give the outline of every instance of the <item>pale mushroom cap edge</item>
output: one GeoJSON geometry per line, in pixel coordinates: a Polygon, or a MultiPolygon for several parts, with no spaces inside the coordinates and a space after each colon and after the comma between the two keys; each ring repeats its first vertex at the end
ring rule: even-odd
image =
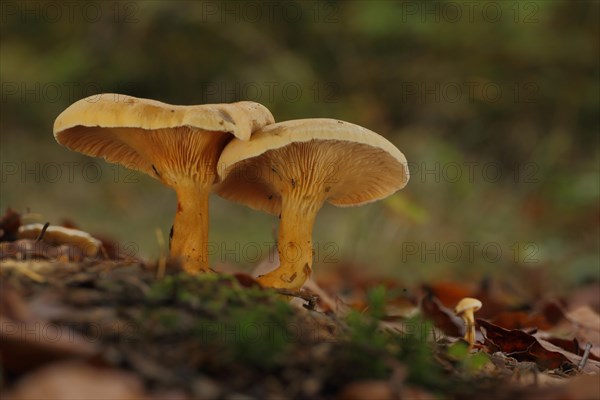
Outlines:
{"type": "MultiPolygon", "coordinates": [[[[247,140],[254,131],[266,125],[274,122],[273,116],[267,108],[258,103],[250,102],[242,102],[227,104],[210,104],[190,106],[171,105],[154,100],[140,98],[119,94],[105,93],[84,98],[72,104],[57,117],[54,124],[54,136],[57,142],[71,150],[95,157],[103,157],[106,161],[118,164],[153,175],[152,162],[139,154],[139,148],[134,148],[120,140],[118,130],[123,129],[136,129],[140,132],[164,131],[172,129],[198,129],[210,134],[214,132],[228,133],[242,140],[247,140]]],[[[192,148],[188,148],[190,153],[196,151],[192,148]]]]}
{"type": "MultiPolygon", "coordinates": [[[[329,198],[328,202],[340,207],[361,205],[382,199],[403,188],[409,180],[409,173],[406,158],[398,148],[382,136],[361,126],[340,120],[323,118],[303,119],[286,121],[268,125],[254,133],[249,141],[232,140],[225,148],[220,157],[218,171],[222,182],[215,187],[216,193],[225,198],[245,204],[250,207],[274,214],[279,212],[279,204],[270,204],[263,199],[265,188],[259,185],[254,187],[237,185],[241,193],[233,194],[236,189],[231,183],[227,188],[228,183],[226,179],[229,173],[237,163],[257,157],[269,151],[278,149],[293,143],[301,143],[313,141],[334,141],[340,143],[358,144],[368,148],[381,150],[381,154],[386,156],[401,173],[393,179],[393,184],[389,184],[381,191],[359,201],[339,201],[329,198]]],[[[380,171],[383,176],[388,171],[380,171]]]]}
{"type": "Polygon", "coordinates": [[[78,126],[106,128],[140,128],[149,130],[173,128],[187,126],[209,131],[228,132],[242,140],[247,140],[253,131],[274,122],[273,116],[267,108],[258,103],[247,101],[235,103],[192,105],[187,106],[169,104],[154,100],[134,97],[123,94],[105,93],[87,97],[72,104],[55,119],[53,130],[55,138],[59,141],[59,134],[71,128],[78,126]]]}

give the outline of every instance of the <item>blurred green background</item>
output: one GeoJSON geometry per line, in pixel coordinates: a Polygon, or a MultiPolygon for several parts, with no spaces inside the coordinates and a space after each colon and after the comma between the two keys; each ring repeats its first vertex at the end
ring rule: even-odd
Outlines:
{"type": "MultiPolygon", "coordinates": [[[[33,213],[28,219],[57,223],[68,217],[85,230],[111,235],[125,246],[134,242],[142,256],[153,258],[160,254],[155,229],[168,233],[175,210],[175,193],[150,178],[64,149],[52,137],[53,119],[69,104],[85,96],[103,92],[118,92],[182,105],[253,99],[269,107],[277,120],[328,116],[349,121],[381,133],[403,151],[411,165],[412,178],[407,187],[387,200],[361,207],[341,209],[326,205],[318,217],[315,229],[317,277],[338,264],[353,265],[408,282],[450,278],[476,281],[484,275],[526,277],[558,289],[600,278],[599,142],[599,1],[471,1],[219,2],[215,1],[29,2],[3,1],[0,30],[1,127],[1,206],[33,213]]],[[[278,219],[213,196],[211,206],[212,265],[235,264],[249,271],[268,255],[278,219]]]]}

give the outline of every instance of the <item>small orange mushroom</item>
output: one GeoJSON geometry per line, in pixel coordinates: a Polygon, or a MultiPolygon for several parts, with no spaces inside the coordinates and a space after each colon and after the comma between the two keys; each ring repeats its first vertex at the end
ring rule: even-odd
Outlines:
{"type": "Polygon", "coordinates": [[[465,323],[466,331],[464,336],[464,340],[469,344],[469,350],[473,348],[475,341],[475,327],[474,312],[478,311],[482,306],[482,302],[479,300],[474,298],[470,298],[466,297],[459,301],[455,308],[455,313],[461,317],[465,323]]]}

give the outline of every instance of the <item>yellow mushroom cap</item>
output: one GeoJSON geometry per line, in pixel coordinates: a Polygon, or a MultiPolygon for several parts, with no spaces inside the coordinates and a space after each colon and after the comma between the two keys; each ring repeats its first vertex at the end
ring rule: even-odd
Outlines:
{"type": "MultiPolygon", "coordinates": [[[[102,157],[110,162],[122,164],[128,167],[153,175],[153,160],[148,159],[148,151],[144,152],[146,146],[164,147],[165,157],[172,157],[182,152],[189,160],[175,160],[176,163],[192,163],[201,161],[192,148],[199,144],[189,140],[183,149],[177,146],[174,131],[181,135],[195,134],[197,130],[203,133],[228,133],[242,140],[248,140],[252,132],[275,121],[269,110],[260,104],[246,101],[228,104],[211,104],[187,106],[172,105],[153,100],[140,98],[119,94],[105,93],[84,98],[71,105],[58,116],[54,124],[54,136],[58,142],[68,148],[91,156],[102,157]],[[156,135],[144,134],[149,132],[159,133],[156,135]],[[134,132],[138,134],[135,138],[131,136],[134,132]]],[[[158,152],[155,148],[154,154],[158,152]]]]}
{"type": "MultiPolygon", "coordinates": [[[[395,146],[383,137],[363,127],[350,123],[333,119],[300,119],[271,124],[255,132],[247,143],[234,139],[224,149],[219,160],[218,170],[221,181],[215,188],[215,192],[220,196],[275,215],[281,211],[281,197],[273,188],[266,176],[248,176],[242,172],[254,169],[258,171],[264,165],[291,146],[297,146],[296,158],[306,172],[300,179],[327,179],[325,200],[334,205],[344,207],[364,204],[384,198],[405,186],[410,178],[406,158],[395,146]],[[317,172],[313,169],[318,166],[327,170],[317,172]]],[[[280,165],[276,168],[288,168],[290,165],[280,165]]]]}
{"type": "Polygon", "coordinates": [[[455,308],[455,313],[457,314],[461,314],[468,310],[478,311],[482,307],[482,303],[480,300],[473,298],[463,298],[463,299],[459,301],[455,308]]]}

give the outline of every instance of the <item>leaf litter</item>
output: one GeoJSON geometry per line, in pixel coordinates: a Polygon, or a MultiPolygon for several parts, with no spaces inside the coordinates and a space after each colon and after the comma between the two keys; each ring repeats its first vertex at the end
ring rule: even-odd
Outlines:
{"type": "Polygon", "coordinates": [[[432,283],[411,289],[389,279],[374,279],[349,268],[342,273],[334,271],[317,282],[312,281],[299,293],[283,293],[263,288],[250,276],[244,273],[191,276],[184,274],[178,264],[169,261],[161,267],[118,252],[113,240],[98,237],[103,249],[94,258],[75,251],[75,244],[19,238],[20,215],[10,209],[0,220],[0,350],[2,399],[48,398],[209,399],[229,398],[400,399],[476,399],[494,392],[494,398],[571,399],[600,397],[598,356],[600,328],[598,310],[586,305],[569,308],[566,302],[553,299],[522,300],[491,289],[489,279],[471,287],[452,282],[432,283]],[[476,345],[471,352],[462,338],[466,326],[451,310],[461,297],[477,297],[484,303],[477,320],[476,345]]]}

